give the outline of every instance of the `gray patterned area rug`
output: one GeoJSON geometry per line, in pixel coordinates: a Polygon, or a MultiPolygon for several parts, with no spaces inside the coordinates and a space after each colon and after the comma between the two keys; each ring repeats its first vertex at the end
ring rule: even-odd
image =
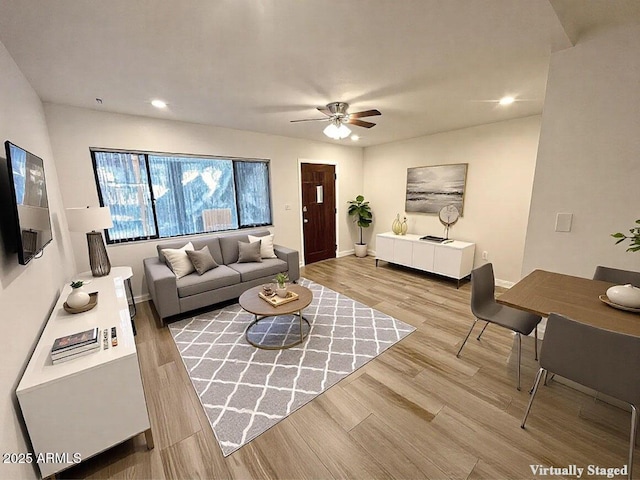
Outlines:
{"type": "Polygon", "coordinates": [[[169,328],[224,455],[229,455],[329,388],[368,362],[412,332],[415,328],[325,287],[302,278],[299,283],[313,290],[313,302],[302,312],[312,325],[308,338],[301,344],[286,350],[266,350],[255,348],[247,342],[244,333],[254,317],[235,304],[171,324],[169,328]]]}

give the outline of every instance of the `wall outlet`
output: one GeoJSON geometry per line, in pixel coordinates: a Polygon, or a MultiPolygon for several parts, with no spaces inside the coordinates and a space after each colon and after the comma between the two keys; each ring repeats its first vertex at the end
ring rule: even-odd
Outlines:
{"type": "Polygon", "coordinates": [[[571,230],[573,213],[557,213],[556,218],[555,232],[570,232],[571,230]]]}
{"type": "Polygon", "coordinates": [[[487,251],[483,251],[482,254],[482,259],[484,260],[488,260],[488,253],[487,251]]]}

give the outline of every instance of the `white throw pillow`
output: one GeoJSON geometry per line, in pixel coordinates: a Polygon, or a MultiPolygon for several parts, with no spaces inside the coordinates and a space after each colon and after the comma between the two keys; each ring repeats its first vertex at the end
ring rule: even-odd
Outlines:
{"type": "Polygon", "coordinates": [[[195,271],[194,267],[186,252],[188,250],[192,251],[195,249],[190,241],[186,245],[179,249],[162,249],[162,252],[169,266],[178,279],[187,275],[195,271]]]}
{"type": "Polygon", "coordinates": [[[261,248],[260,250],[261,258],[278,258],[274,251],[274,234],[270,234],[270,235],[258,237],[256,236],[248,235],[249,242],[253,243],[257,241],[261,241],[261,248]]]}

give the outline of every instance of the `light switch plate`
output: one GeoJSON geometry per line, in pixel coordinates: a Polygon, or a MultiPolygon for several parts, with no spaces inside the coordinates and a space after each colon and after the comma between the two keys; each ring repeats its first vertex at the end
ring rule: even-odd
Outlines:
{"type": "Polygon", "coordinates": [[[556,219],[555,230],[557,232],[570,232],[571,230],[572,221],[573,213],[557,213],[556,219]]]}

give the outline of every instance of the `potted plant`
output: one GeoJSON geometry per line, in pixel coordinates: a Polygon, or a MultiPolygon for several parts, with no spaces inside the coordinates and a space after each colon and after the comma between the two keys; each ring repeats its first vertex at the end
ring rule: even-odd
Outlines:
{"type": "Polygon", "coordinates": [[[286,273],[278,273],[274,278],[274,280],[277,284],[276,293],[278,296],[283,298],[287,296],[287,291],[286,282],[289,281],[288,274],[286,273]]]}
{"type": "Polygon", "coordinates": [[[365,202],[363,195],[358,195],[355,200],[349,201],[348,215],[354,216],[354,221],[359,228],[360,234],[360,241],[354,245],[355,255],[358,257],[366,257],[367,253],[367,244],[363,242],[363,228],[368,228],[372,222],[372,212],[368,202],[365,202]]]}
{"type": "MultiPolygon", "coordinates": [[[[626,239],[630,239],[630,243],[627,249],[627,252],[633,252],[640,251],[640,226],[637,226],[629,230],[630,234],[629,236],[619,232],[611,235],[611,236],[617,239],[616,245],[622,242],[626,239]]],[[[640,225],[640,220],[636,220],[636,224],[640,225]]]]}
{"type": "Polygon", "coordinates": [[[74,308],[80,308],[85,306],[90,302],[90,298],[89,294],[82,290],[84,283],[82,280],[71,281],[72,292],[68,295],[66,303],[69,307],[74,308]]]}

